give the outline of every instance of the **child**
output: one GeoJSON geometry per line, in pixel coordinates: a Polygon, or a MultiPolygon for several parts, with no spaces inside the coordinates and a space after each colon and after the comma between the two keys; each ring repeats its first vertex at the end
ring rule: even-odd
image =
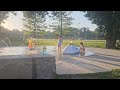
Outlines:
{"type": "Polygon", "coordinates": [[[34,44],[32,39],[31,37],[28,41],[28,46],[31,51],[34,46],[34,44]]]}
{"type": "Polygon", "coordinates": [[[62,36],[59,36],[58,39],[58,52],[61,52],[61,48],[62,42],[62,36]]]}
{"type": "Polygon", "coordinates": [[[81,56],[84,56],[85,54],[85,48],[82,41],[81,43],[80,41],[80,52],[81,56]]]}

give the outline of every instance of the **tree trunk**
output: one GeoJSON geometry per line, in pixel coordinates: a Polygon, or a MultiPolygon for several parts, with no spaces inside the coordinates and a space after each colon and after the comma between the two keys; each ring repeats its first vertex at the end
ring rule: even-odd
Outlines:
{"type": "Polygon", "coordinates": [[[115,46],[116,40],[107,39],[106,42],[106,48],[111,49],[115,49],[115,46]]]}
{"type": "Polygon", "coordinates": [[[115,49],[116,48],[115,45],[117,39],[117,35],[116,30],[113,30],[109,29],[107,30],[106,31],[106,48],[111,49],[115,49]]]}

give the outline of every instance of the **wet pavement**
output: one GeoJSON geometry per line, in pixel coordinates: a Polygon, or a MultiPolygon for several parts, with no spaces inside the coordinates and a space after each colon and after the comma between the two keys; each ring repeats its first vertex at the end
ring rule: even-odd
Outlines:
{"type": "MultiPolygon", "coordinates": [[[[42,47],[35,47],[35,48],[31,50],[30,51],[28,47],[4,47],[0,48],[0,56],[3,55],[26,55],[31,53],[32,54],[43,54],[43,47],[45,46],[40,46],[42,47]]],[[[46,48],[46,54],[47,54],[56,55],[54,56],[58,55],[57,51],[57,47],[55,46],[46,46],[47,50],[46,48]]],[[[84,56],[88,56],[96,54],[95,53],[90,51],[86,51],[84,56]]],[[[80,54],[73,54],[75,55],[71,55],[74,56],[80,56],[80,54]]]]}
{"type": "MultiPolygon", "coordinates": [[[[59,74],[72,74],[89,73],[102,72],[120,68],[120,51],[114,50],[105,49],[95,48],[86,48],[85,56],[82,56],[79,54],[72,55],[60,54],[57,52],[57,47],[53,46],[46,46],[47,50],[46,50],[48,55],[49,54],[56,56],[56,73],[59,74]]],[[[0,56],[11,55],[19,55],[36,54],[43,54],[43,46],[39,47],[35,47],[35,49],[31,50],[28,49],[28,47],[8,47],[10,48],[6,47],[0,48],[0,56]]]]}

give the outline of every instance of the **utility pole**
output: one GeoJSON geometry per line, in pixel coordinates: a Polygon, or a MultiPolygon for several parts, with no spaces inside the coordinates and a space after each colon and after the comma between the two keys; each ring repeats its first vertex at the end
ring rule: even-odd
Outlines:
{"type": "Polygon", "coordinates": [[[78,31],[78,40],[79,38],[79,29],[78,31]]]}
{"type": "Polygon", "coordinates": [[[36,38],[36,11],[35,13],[35,19],[34,30],[34,38],[36,38]]]}
{"type": "MultiPolygon", "coordinates": [[[[78,30],[78,41],[79,39],[79,34],[80,36],[79,28],[78,30]]],[[[78,25],[80,24],[78,21],[78,25]]],[[[78,26],[78,27],[79,27],[80,26],[78,26]]]]}
{"type": "Polygon", "coordinates": [[[62,37],[62,11],[60,12],[61,14],[61,30],[60,34],[62,37]]]}

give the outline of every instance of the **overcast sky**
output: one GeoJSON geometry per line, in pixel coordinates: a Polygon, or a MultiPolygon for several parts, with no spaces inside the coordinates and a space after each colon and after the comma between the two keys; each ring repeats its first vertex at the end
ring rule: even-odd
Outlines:
{"type": "MultiPolygon", "coordinates": [[[[90,23],[92,22],[87,19],[89,18],[84,17],[84,14],[86,13],[75,11],[74,10],[71,16],[74,18],[73,23],[71,26],[79,28],[85,27],[89,27],[89,28],[92,32],[97,26],[97,25],[90,23]]],[[[24,27],[23,26],[22,20],[23,16],[22,12],[18,11],[16,16],[15,16],[11,14],[10,14],[9,18],[8,18],[4,21],[5,23],[1,25],[4,26],[6,28],[11,29],[9,30],[16,29],[20,30],[24,27]]],[[[47,25],[52,24],[50,23],[54,22],[47,17],[46,22],[47,25]]]]}

